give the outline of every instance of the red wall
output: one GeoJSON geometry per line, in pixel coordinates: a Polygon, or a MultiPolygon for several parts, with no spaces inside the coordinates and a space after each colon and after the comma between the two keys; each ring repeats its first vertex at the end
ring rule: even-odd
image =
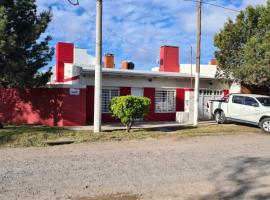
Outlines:
{"type": "Polygon", "coordinates": [[[85,104],[85,89],[80,89],[80,95],[76,96],[69,96],[69,89],[65,88],[37,88],[35,89],[0,89],[0,117],[1,121],[5,123],[18,124],[42,124],[52,126],[62,126],[85,125],[86,123],[85,104]]]}
{"type": "MultiPolygon", "coordinates": [[[[5,123],[18,124],[42,124],[52,126],[71,126],[93,124],[94,106],[94,86],[89,86],[85,89],[80,89],[80,95],[76,96],[70,96],[69,92],[69,88],[47,88],[25,89],[0,89],[0,120],[5,123]]],[[[144,96],[150,98],[151,100],[150,110],[146,120],[151,121],[175,121],[175,112],[171,113],[155,113],[155,88],[144,88],[144,96]]],[[[184,111],[184,93],[185,89],[177,89],[176,94],[176,111],[184,111]]],[[[102,122],[106,123],[111,122],[119,122],[119,120],[115,119],[108,113],[102,113],[102,122]]],[[[120,87],[120,95],[130,95],[131,91],[130,87],[120,87]]]]}
{"type": "Polygon", "coordinates": [[[70,43],[66,43],[58,42],[56,45],[56,81],[59,82],[63,82],[64,80],[64,63],[73,63],[74,61],[74,44],[70,43]]]}
{"type": "Polygon", "coordinates": [[[87,86],[86,91],[86,122],[88,125],[92,124],[94,119],[93,120],[94,116],[93,117],[94,113],[94,86],[87,86]]]}
{"type": "Polygon", "coordinates": [[[120,96],[124,96],[131,95],[131,88],[129,87],[120,87],[120,96]]]}
{"type": "Polygon", "coordinates": [[[176,89],[176,111],[184,111],[185,94],[185,89],[181,88],[180,89],[176,89]]]}
{"type": "Polygon", "coordinates": [[[180,71],[179,62],[179,49],[178,47],[166,46],[162,46],[160,49],[160,67],[159,71],[166,72],[178,72],[180,71]]]}

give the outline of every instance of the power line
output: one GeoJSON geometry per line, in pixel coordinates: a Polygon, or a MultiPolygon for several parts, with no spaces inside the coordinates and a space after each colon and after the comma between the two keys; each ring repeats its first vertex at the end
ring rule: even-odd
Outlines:
{"type": "MultiPolygon", "coordinates": [[[[221,5],[210,3],[209,2],[201,1],[202,4],[206,4],[217,7],[227,10],[240,13],[241,11],[234,9],[226,7],[221,5]]],[[[197,0],[185,0],[183,1],[197,2],[199,1],[197,0]]]]}

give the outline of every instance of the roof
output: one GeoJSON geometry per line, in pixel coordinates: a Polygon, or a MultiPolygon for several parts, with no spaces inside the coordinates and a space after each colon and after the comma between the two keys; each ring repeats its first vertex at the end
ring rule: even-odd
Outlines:
{"type": "MultiPolygon", "coordinates": [[[[186,73],[168,72],[152,71],[134,70],[130,70],[116,69],[102,68],[102,72],[103,74],[112,75],[120,75],[129,76],[146,77],[153,78],[157,77],[164,78],[190,78],[190,77],[194,78],[195,77],[194,73],[191,77],[191,75],[186,73]]],[[[81,70],[81,74],[90,74],[94,73],[95,69],[93,68],[87,68],[89,69],[84,68],[81,70]]],[[[214,79],[213,77],[205,76],[200,76],[200,78],[205,79],[214,79]]]]}

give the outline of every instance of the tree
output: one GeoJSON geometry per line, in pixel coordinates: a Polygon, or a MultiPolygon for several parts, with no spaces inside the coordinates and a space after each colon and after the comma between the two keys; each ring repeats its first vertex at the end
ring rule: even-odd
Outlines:
{"type": "Polygon", "coordinates": [[[122,96],[118,97],[114,97],[111,102],[111,109],[113,117],[115,117],[121,120],[122,124],[126,125],[127,131],[128,133],[132,127],[134,123],[134,120],[137,119],[144,118],[147,114],[148,113],[151,102],[152,101],[148,98],[144,97],[130,96],[122,96]]]}
{"type": "Polygon", "coordinates": [[[50,48],[48,44],[52,37],[42,35],[45,31],[52,18],[51,10],[38,13],[35,0],[1,0],[0,3],[0,87],[5,88],[9,88],[14,87],[18,88],[35,87],[39,87],[45,85],[48,81],[51,75],[51,70],[41,73],[40,69],[47,65],[52,58],[54,52],[53,48],[50,48]]]}
{"type": "MultiPolygon", "coordinates": [[[[52,37],[48,36],[42,36],[52,18],[51,10],[38,13],[35,0],[1,0],[0,3],[0,88],[20,88],[39,87],[45,85],[48,81],[51,75],[51,69],[42,73],[40,69],[47,65],[50,60],[51,60],[54,53],[54,49],[49,47],[48,44],[52,37]]],[[[0,123],[0,128],[4,126],[0,123]]]]}
{"type": "Polygon", "coordinates": [[[228,80],[232,78],[244,84],[258,86],[270,86],[270,47],[269,43],[270,39],[270,0],[268,1],[266,6],[248,7],[237,16],[235,21],[228,19],[223,28],[214,38],[214,44],[217,49],[215,55],[219,63],[218,68],[218,74],[228,80]]]}

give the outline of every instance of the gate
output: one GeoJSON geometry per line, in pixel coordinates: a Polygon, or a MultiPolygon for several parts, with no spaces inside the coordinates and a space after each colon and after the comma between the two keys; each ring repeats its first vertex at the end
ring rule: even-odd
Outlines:
{"type": "Polygon", "coordinates": [[[210,100],[214,100],[221,99],[223,96],[223,91],[219,90],[217,90],[201,89],[199,93],[199,119],[202,120],[211,120],[212,118],[211,113],[208,112],[207,106],[207,102],[210,100]]]}

